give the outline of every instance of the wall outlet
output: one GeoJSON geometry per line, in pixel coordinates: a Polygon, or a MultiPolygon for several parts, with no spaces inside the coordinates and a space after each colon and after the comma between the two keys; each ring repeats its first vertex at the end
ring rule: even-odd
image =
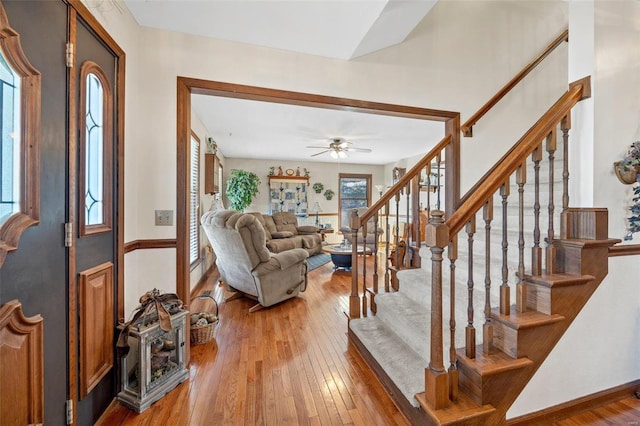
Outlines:
{"type": "Polygon", "coordinates": [[[158,226],[172,226],[173,224],[173,210],[155,210],[155,225],[158,226]]]}

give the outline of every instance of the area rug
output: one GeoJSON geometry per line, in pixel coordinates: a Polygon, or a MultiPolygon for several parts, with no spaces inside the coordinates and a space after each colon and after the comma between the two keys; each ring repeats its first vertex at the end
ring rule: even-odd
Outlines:
{"type": "Polygon", "coordinates": [[[327,263],[331,260],[331,258],[330,254],[324,253],[320,253],[307,258],[308,268],[309,272],[310,271],[319,267],[327,263]]]}

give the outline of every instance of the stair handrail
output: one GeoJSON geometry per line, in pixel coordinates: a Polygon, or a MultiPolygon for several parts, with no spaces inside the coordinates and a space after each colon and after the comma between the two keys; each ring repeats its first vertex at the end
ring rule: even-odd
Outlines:
{"type": "Polygon", "coordinates": [[[461,131],[465,137],[473,137],[473,126],[510,91],[527,75],[563,42],[568,41],[569,32],[566,28],[560,35],[549,44],[545,50],[541,53],[531,62],[527,65],[474,114],[461,126],[461,131]]]}
{"type": "Polygon", "coordinates": [[[435,158],[451,143],[452,139],[451,135],[448,134],[439,142],[403,176],[381,196],[382,197],[364,212],[360,216],[360,222],[363,223],[373,217],[376,212],[380,210],[398,193],[415,177],[419,175],[424,168],[435,158]]]}
{"type": "Polygon", "coordinates": [[[481,179],[462,197],[459,208],[454,211],[446,221],[450,236],[455,236],[471,218],[484,204],[505,182],[537,147],[542,139],[547,136],[558,122],[570,113],[572,108],[581,100],[590,97],[590,80],[588,76],[570,84],[569,90],[558,99],[554,104],[525,134],[481,179]]]}

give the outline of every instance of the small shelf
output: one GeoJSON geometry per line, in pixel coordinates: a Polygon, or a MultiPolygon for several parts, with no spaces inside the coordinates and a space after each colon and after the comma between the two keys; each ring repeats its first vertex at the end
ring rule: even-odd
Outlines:
{"type": "Polygon", "coordinates": [[[268,175],[269,182],[274,181],[299,181],[309,183],[309,177],[301,176],[290,176],[284,175],[280,176],[276,175],[270,175],[269,177],[268,175]]]}

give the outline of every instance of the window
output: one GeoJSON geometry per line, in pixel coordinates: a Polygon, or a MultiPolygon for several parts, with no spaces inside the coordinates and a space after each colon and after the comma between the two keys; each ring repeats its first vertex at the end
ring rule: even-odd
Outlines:
{"type": "Polygon", "coordinates": [[[112,101],[111,91],[105,74],[97,64],[87,61],[81,67],[80,104],[80,180],[80,229],[79,236],[83,236],[110,231],[112,227],[112,115],[111,111],[112,101]]]}
{"type": "Polygon", "coordinates": [[[339,204],[340,226],[349,226],[349,219],[352,209],[369,206],[371,199],[371,174],[339,174],[339,204]]]}
{"type": "Polygon", "coordinates": [[[7,63],[4,57],[0,54],[0,103],[1,107],[0,130],[2,145],[0,149],[0,171],[1,175],[0,184],[0,223],[4,222],[12,215],[20,211],[20,179],[21,175],[20,164],[21,155],[20,150],[20,78],[7,63]]]}
{"type": "Polygon", "coordinates": [[[200,142],[196,135],[192,133],[191,137],[190,160],[190,213],[189,236],[189,261],[192,266],[199,260],[200,256],[199,225],[199,202],[200,174],[199,166],[200,162],[200,142]]]}

